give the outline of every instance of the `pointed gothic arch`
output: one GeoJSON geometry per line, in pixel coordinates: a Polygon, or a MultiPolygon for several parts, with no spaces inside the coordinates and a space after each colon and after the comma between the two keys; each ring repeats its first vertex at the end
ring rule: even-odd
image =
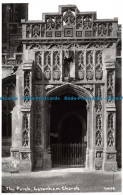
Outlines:
{"type": "MultiPolygon", "coordinates": [[[[92,117],[91,117],[93,112],[94,104],[92,100],[87,100],[86,98],[87,119],[87,141],[86,158],[86,162],[85,167],[93,169],[94,168],[94,164],[92,155],[91,155],[93,152],[93,140],[95,135],[93,129],[94,124],[93,123],[92,117]],[[91,162],[90,164],[88,163],[91,162]],[[91,138],[93,139],[90,139],[91,138]]],[[[49,97],[53,97],[57,96],[58,97],[62,95],[67,93],[71,93],[73,95],[85,98],[90,97],[88,98],[92,98],[93,97],[91,93],[88,90],[81,86],[69,83],[63,85],[61,85],[52,89],[46,93],[46,96],[49,97]]],[[[46,115],[45,113],[46,119],[46,126],[45,128],[46,134],[45,136],[47,141],[46,141],[45,145],[48,151],[49,150],[50,152],[50,110],[52,102],[51,101],[47,101],[45,107],[46,105],[46,115]]]]}

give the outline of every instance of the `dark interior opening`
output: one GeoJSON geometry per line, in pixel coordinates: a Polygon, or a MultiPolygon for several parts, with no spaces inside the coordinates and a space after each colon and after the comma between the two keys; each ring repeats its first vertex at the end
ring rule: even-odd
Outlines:
{"type": "Polygon", "coordinates": [[[70,116],[65,118],[62,124],[61,133],[61,142],[64,143],[81,143],[82,141],[82,126],[80,122],[77,117],[74,116],[76,115],[70,115],[70,116]]]}
{"type": "Polygon", "coordinates": [[[50,144],[59,143],[65,144],[66,143],[82,143],[85,135],[86,133],[86,129],[83,128],[83,122],[81,118],[82,116],[85,123],[85,126],[87,126],[86,121],[87,121],[86,102],[83,100],[64,100],[64,98],[65,96],[70,97],[76,97],[76,98],[78,97],[70,93],[68,93],[61,96],[60,95],[60,100],[54,101],[51,102],[50,121],[50,144]]]}

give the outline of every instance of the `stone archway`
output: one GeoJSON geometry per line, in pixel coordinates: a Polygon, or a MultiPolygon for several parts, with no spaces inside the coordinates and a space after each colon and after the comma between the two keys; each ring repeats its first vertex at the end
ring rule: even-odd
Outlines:
{"type": "MultiPolygon", "coordinates": [[[[94,161],[93,154],[94,156],[93,149],[93,141],[94,137],[93,126],[94,119],[93,118],[93,107],[94,109],[93,101],[89,100],[86,100],[87,118],[87,140],[86,157],[86,163],[85,167],[88,168],[93,169],[94,167],[94,161]]],[[[73,95],[85,98],[89,97],[92,98],[92,97],[91,93],[86,90],[86,89],[81,86],[76,85],[72,84],[64,84],[66,85],[62,85],[51,90],[46,94],[47,97],[51,97],[60,96],[66,93],[66,92],[69,93],[73,94],[73,95]]],[[[51,102],[46,102],[48,103],[46,107],[47,113],[46,133],[45,138],[46,138],[45,143],[45,147],[50,150],[50,116],[51,102]]]]}

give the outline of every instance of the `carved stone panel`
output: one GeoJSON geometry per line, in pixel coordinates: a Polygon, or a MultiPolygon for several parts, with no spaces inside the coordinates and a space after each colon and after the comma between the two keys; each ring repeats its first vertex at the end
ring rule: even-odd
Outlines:
{"type": "Polygon", "coordinates": [[[96,117],[96,146],[102,146],[102,117],[99,113],[96,117]]]}
{"type": "Polygon", "coordinates": [[[95,72],[95,76],[96,80],[101,80],[103,76],[103,72],[102,65],[103,67],[102,60],[102,51],[97,51],[96,54],[96,61],[95,72]]]}
{"type": "Polygon", "coordinates": [[[42,80],[42,52],[38,51],[40,52],[36,52],[35,55],[35,76],[36,80],[42,80]]]}
{"type": "Polygon", "coordinates": [[[95,85],[95,97],[98,98],[97,100],[95,100],[95,108],[96,108],[96,112],[101,112],[102,111],[102,100],[100,100],[102,98],[102,86],[100,84],[97,84],[95,85]],[[99,100],[98,99],[99,99],[99,100]]]}
{"type": "Polygon", "coordinates": [[[69,7],[63,6],[65,7],[62,7],[60,12],[54,15],[53,13],[45,14],[44,13],[43,21],[39,23],[38,24],[35,20],[34,24],[30,23],[26,23],[26,38],[32,38],[47,37],[53,37],[55,34],[55,37],[72,37],[74,33],[77,37],[79,37],[83,36],[84,37],[111,37],[115,34],[113,33],[114,31],[116,35],[117,28],[114,28],[114,22],[116,25],[116,21],[100,20],[96,19],[95,15],[97,14],[95,13],[82,13],[78,11],[77,7],[69,7]],[[53,31],[55,31],[54,35],[53,36],[53,31]],[[60,30],[59,33],[58,32],[57,34],[58,30],[60,30]]]}
{"type": "Polygon", "coordinates": [[[94,72],[94,67],[93,56],[93,52],[91,51],[87,51],[86,58],[87,58],[86,71],[86,76],[87,80],[93,80],[94,72]]]}
{"type": "Polygon", "coordinates": [[[109,98],[107,100],[109,103],[115,101],[113,100],[112,99],[114,95],[114,71],[113,70],[109,70],[107,73],[107,95],[109,98]]]}
{"type": "Polygon", "coordinates": [[[85,70],[84,57],[84,51],[77,51],[76,54],[76,63],[77,75],[78,73],[77,77],[79,80],[83,80],[85,77],[85,70]]]}
{"type": "Polygon", "coordinates": [[[54,51],[53,54],[53,79],[56,80],[60,80],[61,74],[61,70],[60,57],[60,52],[58,51],[54,51]]]}
{"type": "Polygon", "coordinates": [[[114,113],[109,113],[108,116],[108,123],[107,136],[107,146],[110,147],[114,146],[114,140],[115,142],[114,138],[115,140],[114,135],[114,113]]]}
{"type": "Polygon", "coordinates": [[[47,51],[44,53],[44,72],[45,80],[50,80],[51,78],[51,52],[47,51]]]}
{"type": "Polygon", "coordinates": [[[24,147],[28,147],[29,145],[29,140],[30,132],[29,128],[30,130],[29,123],[29,113],[23,113],[23,117],[22,118],[23,122],[22,137],[22,146],[24,147]]]}
{"type": "Polygon", "coordinates": [[[28,97],[30,97],[30,72],[26,71],[24,73],[24,92],[25,100],[23,101],[28,102],[29,101],[28,97]]]}

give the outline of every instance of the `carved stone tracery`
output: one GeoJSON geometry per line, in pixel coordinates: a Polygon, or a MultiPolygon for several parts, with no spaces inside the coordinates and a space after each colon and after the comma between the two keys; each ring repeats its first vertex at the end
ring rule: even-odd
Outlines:
{"type": "Polygon", "coordinates": [[[29,160],[29,154],[27,152],[23,152],[21,153],[22,157],[22,160],[29,160]]]}
{"type": "Polygon", "coordinates": [[[29,132],[30,134],[29,129],[29,114],[28,113],[24,113],[23,116],[23,124],[22,137],[22,146],[24,147],[28,147],[29,145],[29,132]]]}
{"type": "Polygon", "coordinates": [[[77,11],[75,7],[74,8],[70,7],[65,7],[67,8],[62,8],[62,10],[60,13],[56,14],[51,13],[49,14],[44,14],[44,17],[43,22],[39,23],[36,23],[36,22],[33,24],[27,23],[26,26],[26,38],[30,38],[49,37],[53,37],[53,36],[62,38],[65,37],[71,37],[74,35],[77,37],[109,37],[113,36],[113,31],[115,31],[113,20],[112,22],[107,20],[107,21],[100,20],[98,21],[95,16],[95,13],[88,13],[90,14],[85,13],[81,13],[77,11]],[[53,33],[52,35],[52,31],[55,31],[54,35],[53,33]],[[63,28],[65,27],[66,29],[63,28]],[[65,34],[64,32],[65,29],[65,34]]]}
{"type": "Polygon", "coordinates": [[[78,51],[77,53],[77,57],[78,71],[78,78],[81,80],[83,80],[85,76],[84,72],[85,68],[84,59],[84,51],[78,51]]]}
{"type": "MultiPolygon", "coordinates": [[[[67,65],[64,67],[64,63],[66,60],[66,65],[68,60],[69,62],[69,67],[72,62],[75,70],[76,77],[75,75],[74,77],[79,79],[80,80],[94,80],[94,79],[98,80],[102,80],[103,78],[103,63],[102,59],[103,55],[102,45],[88,44],[79,45],[75,44],[57,45],[56,44],[44,45],[42,46],[38,44],[30,47],[36,49],[35,58],[35,74],[37,78],[37,80],[41,80],[42,78],[42,63],[44,67],[44,75],[46,80],[51,80],[51,78],[54,80],[60,80],[62,73],[62,78],[64,78],[64,69],[65,67],[66,70],[67,65]],[[44,61],[42,61],[42,56],[44,52],[44,61]],[[92,48],[91,50],[88,48],[92,48]],[[36,50],[39,49],[39,51],[36,50]],[[100,49],[95,49],[98,48],[100,49]],[[75,66],[74,64],[75,61],[75,66]],[[62,65],[61,64],[62,61],[62,65]]],[[[68,72],[70,72],[70,68],[68,68],[68,72]]],[[[107,48],[110,45],[106,45],[107,48]]]]}
{"type": "Polygon", "coordinates": [[[98,36],[101,36],[106,35],[107,31],[107,27],[105,23],[101,23],[103,24],[98,24],[98,36]]]}
{"type": "MultiPolygon", "coordinates": [[[[102,90],[101,92],[102,88],[101,90],[101,85],[96,85],[95,92],[95,97],[98,98],[102,98],[102,90]]],[[[95,100],[95,104],[96,112],[100,112],[102,109],[102,100],[97,100],[99,99],[95,100]]]]}
{"type": "Polygon", "coordinates": [[[102,117],[99,113],[96,117],[96,146],[101,146],[102,144],[102,117]]]}
{"type": "Polygon", "coordinates": [[[32,29],[32,25],[28,24],[26,27],[26,37],[29,38],[31,37],[32,29]]]}
{"type": "Polygon", "coordinates": [[[96,144],[95,142],[96,146],[102,146],[103,142],[103,135],[102,137],[103,133],[103,123],[102,119],[103,115],[102,106],[103,102],[102,104],[102,100],[100,100],[102,97],[102,86],[100,84],[96,84],[95,87],[95,96],[97,99],[96,101],[95,99],[95,104],[96,120],[96,144]]]}
{"type": "Polygon", "coordinates": [[[83,29],[88,29],[92,28],[92,16],[88,16],[90,15],[86,16],[83,18],[83,29]]]}
{"type": "Polygon", "coordinates": [[[35,57],[35,76],[37,80],[41,80],[42,78],[42,52],[36,52],[35,57]]]}
{"type": "Polygon", "coordinates": [[[112,97],[113,99],[114,93],[114,71],[110,70],[109,72],[108,70],[107,77],[107,96],[110,98],[106,101],[110,102],[113,102],[112,97]]]}
{"type": "Polygon", "coordinates": [[[70,25],[75,25],[75,17],[73,13],[70,9],[68,9],[63,16],[63,20],[65,23],[65,24],[69,26],[70,25]]]}
{"type": "Polygon", "coordinates": [[[53,79],[56,80],[60,80],[61,72],[60,67],[61,69],[60,60],[60,52],[58,51],[54,51],[53,54],[53,79]]]}
{"type": "Polygon", "coordinates": [[[46,80],[50,80],[51,78],[51,52],[47,51],[44,53],[44,70],[45,78],[46,80]]]}
{"type": "Polygon", "coordinates": [[[110,147],[114,146],[114,113],[109,113],[108,118],[108,126],[107,139],[107,146],[110,147]]]}
{"type": "Polygon", "coordinates": [[[95,73],[95,77],[97,80],[101,80],[103,76],[103,72],[102,67],[103,67],[102,60],[102,51],[97,51],[96,54],[96,62],[95,73]]]}
{"type": "Polygon", "coordinates": [[[87,55],[86,56],[87,60],[86,69],[86,76],[87,80],[93,80],[94,73],[93,68],[93,51],[87,51],[87,55]]]}
{"type": "Polygon", "coordinates": [[[29,99],[26,98],[30,97],[30,72],[26,71],[24,73],[24,92],[25,100],[23,101],[28,102],[29,102],[29,99]]]}
{"type": "Polygon", "coordinates": [[[53,17],[49,17],[47,20],[47,30],[51,30],[54,29],[55,25],[55,19],[53,17]]]}
{"type": "Polygon", "coordinates": [[[32,28],[32,36],[36,38],[40,36],[40,25],[36,24],[37,25],[33,25],[32,28]]]}

